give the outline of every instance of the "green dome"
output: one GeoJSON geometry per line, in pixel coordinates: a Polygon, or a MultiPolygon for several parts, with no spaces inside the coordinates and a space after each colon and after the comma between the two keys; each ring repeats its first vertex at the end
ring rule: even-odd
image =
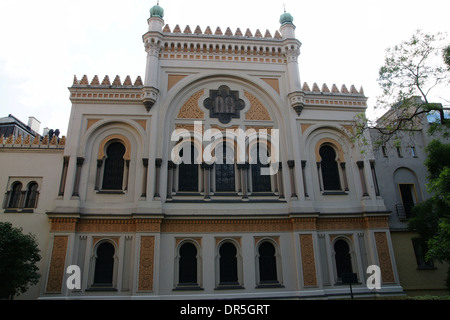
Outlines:
{"type": "Polygon", "coordinates": [[[150,10],[150,13],[151,17],[156,17],[163,18],[164,16],[164,9],[158,5],[154,5],[150,10]]]}
{"type": "Polygon", "coordinates": [[[290,13],[286,13],[286,12],[280,16],[280,24],[284,25],[285,24],[290,23],[292,24],[294,19],[292,15],[290,13]]]}

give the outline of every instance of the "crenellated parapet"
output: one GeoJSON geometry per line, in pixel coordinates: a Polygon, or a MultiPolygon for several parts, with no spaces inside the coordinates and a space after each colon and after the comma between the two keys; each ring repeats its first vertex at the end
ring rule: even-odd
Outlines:
{"type": "Polygon", "coordinates": [[[125,80],[122,83],[120,76],[116,74],[116,77],[112,79],[107,74],[100,83],[98,75],[95,75],[91,81],[89,80],[87,75],[83,75],[82,80],[78,80],[75,74],[72,88],[81,87],[104,88],[130,88],[134,87],[143,88],[143,81],[139,75],[133,83],[130,76],[126,76],[125,80]]]}
{"type": "Polygon", "coordinates": [[[358,91],[354,85],[351,85],[349,90],[346,85],[342,85],[340,89],[334,84],[329,88],[327,84],[323,84],[320,89],[316,82],[311,86],[305,82],[302,87],[302,91],[296,91],[289,94],[289,98],[291,106],[296,112],[300,116],[304,108],[308,106],[313,106],[316,108],[326,108],[331,107],[342,108],[351,107],[356,109],[361,107],[361,113],[367,106],[367,98],[362,87],[358,91]]]}
{"type": "Polygon", "coordinates": [[[293,39],[285,39],[278,30],[272,33],[268,30],[262,32],[258,29],[253,33],[249,28],[244,32],[238,27],[234,32],[228,27],[223,31],[219,26],[214,31],[209,26],[203,31],[199,25],[194,30],[188,25],[183,29],[177,24],[173,30],[166,24],[162,32],[150,31],[143,36],[144,44],[146,50],[149,55],[158,57],[158,59],[195,60],[214,62],[234,62],[257,63],[285,64],[291,59],[296,60],[300,52],[301,43],[297,40],[293,39]]]}
{"type": "Polygon", "coordinates": [[[208,26],[203,33],[201,26],[197,26],[193,32],[188,24],[182,31],[179,25],[176,25],[172,32],[170,27],[167,23],[163,30],[164,35],[165,34],[190,35],[195,35],[199,36],[202,35],[206,37],[228,37],[254,39],[260,39],[281,40],[282,36],[278,30],[275,31],[273,37],[269,30],[266,30],[264,34],[258,29],[253,34],[250,29],[246,29],[245,33],[242,32],[240,28],[238,28],[233,32],[228,26],[223,33],[222,28],[217,27],[213,33],[212,29],[208,26]]]}
{"type": "Polygon", "coordinates": [[[124,81],[122,81],[120,76],[110,77],[106,75],[101,82],[100,78],[96,75],[90,80],[86,74],[79,80],[75,74],[72,87],[69,88],[70,94],[70,98],[72,102],[78,102],[87,101],[99,103],[120,103],[124,102],[131,103],[142,104],[142,100],[144,96],[144,85],[140,75],[133,82],[130,76],[126,76],[124,81]]]}
{"type": "Polygon", "coordinates": [[[364,96],[364,91],[362,87],[358,91],[354,85],[351,85],[349,90],[345,84],[343,84],[339,90],[335,83],[332,85],[331,90],[329,89],[328,85],[324,83],[320,89],[317,83],[313,83],[312,88],[312,90],[308,83],[305,82],[302,87],[302,91],[306,93],[316,94],[347,95],[360,96],[364,96]]]}
{"type": "Polygon", "coordinates": [[[39,136],[34,137],[30,135],[25,136],[24,138],[21,134],[16,137],[11,134],[8,137],[0,136],[0,148],[5,148],[28,149],[64,149],[66,144],[66,139],[65,135],[60,138],[55,135],[51,137],[49,135],[43,136],[39,136]]]}

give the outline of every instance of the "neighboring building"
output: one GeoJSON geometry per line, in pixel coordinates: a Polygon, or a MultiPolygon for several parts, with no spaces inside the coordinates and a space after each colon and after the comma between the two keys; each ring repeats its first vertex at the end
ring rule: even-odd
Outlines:
{"type": "Polygon", "coordinates": [[[38,134],[40,126],[40,122],[34,117],[30,117],[27,126],[21,121],[12,115],[11,114],[6,117],[0,118],[0,137],[7,139],[9,138],[15,142],[19,136],[24,139],[28,136],[33,140],[38,134]]]}
{"type": "MultiPolygon", "coordinates": [[[[408,222],[414,206],[431,197],[426,188],[428,173],[424,163],[427,157],[426,148],[431,140],[439,137],[428,135],[429,124],[427,117],[421,116],[418,120],[415,131],[401,131],[396,133],[389,143],[382,144],[374,150],[375,164],[380,192],[386,204],[387,209],[392,212],[389,221],[393,246],[401,285],[408,295],[441,294],[449,293],[445,282],[447,275],[448,265],[425,260],[426,244],[417,234],[408,230],[408,222]]],[[[383,121],[395,116],[395,106],[378,120],[378,125],[382,126],[383,121]]],[[[382,140],[378,130],[372,129],[370,135],[373,142],[382,140]]]]}
{"type": "Polygon", "coordinates": [[[40,266],[43,276],[40,283],[28,295],[46,299],[58,298],[183,299],[270,298],[336,298],[349,295],[349,288],[341,282],[347,273],[356,273],[358,284],[353,285],[354,295],[364,297],[402,294],[388,222],[389,215],[377,185],[372,149],[353,143],[352,133],[355,116],[367,110],[367,96],[353,87],[301,86],[298,64],[301,43],[296,39],[292,16],[286,13],[281,16],[279,32],[271,33],[211,30],[171,28],[164,24],[162,7],[153,6],[148,31],[143,37],[148,57],[144,81],[105,77],[102,82],[98,77],[77,79],[69,89],[72,108],[66,143],[36,148],[22,145],[0,144],[2,174],[0,182],[6,188],[5,197],[10,199],[16,180],[26,185],[31,178],[40,186],[38,206],[29,211],[11,207],[7,199],[1,220],[11,220],[38,234],[43,260],[40,266]],[[367,267],[377,265],[381,268],[382,287],[374,292],[366,287],[367,267]],[[66,285],[69,265],[79,265],[82,275],[80,290],[69,290],[66,285]],[[208,153],[223,161],[207,161],[208,153]],[[221,143],[228,129],[231,139],[221,143]],[[179,163],[177,155],[188,161],[179,163]],[[267,155],[274,156],[267,164],[267,155]]]}

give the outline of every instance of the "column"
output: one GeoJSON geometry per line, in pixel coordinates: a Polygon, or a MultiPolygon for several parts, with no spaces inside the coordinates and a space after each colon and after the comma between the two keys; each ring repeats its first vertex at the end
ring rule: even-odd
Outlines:
{"type": "Polygon", "coordinates": [[[61,177],[60,186],[58,196],[64,196],[66,180],[67,176],[68,166],[70,158],[71,157],[64,157],[63,167],[61,177]]]}
{"type": "Polygon", "coordinates": [[[166,195],[167,200],[171,200],[172,198],[172,191],[173,185],[172,187],[173,182],[173,178],[175,165],[174,165],[173,161],[169,161],[168,164],[168,171],[167,196],[166,195]]]}
{"type": "Polygon", "coordinates": [[[282,164],[280,161],[279,165],[279,169],[277,175],[278,182],[279,194],[279,199],[283,199],[285,198],[284,195],[283,178],[282,171],[282,164]]]}
{"type": "Polygon", "coordinates": [[[249,163],[244,163],[246,164],[237,164],[237,166],[239,170],[239,174],[241,182],[242,190],[242,200],[244,201],[248,201],[248,170],[250,166],[249,163]]]}
{"type": "Polygon", "coordinates": [[[209,201],[211,200],[210,196],[211,190],[211,171],[213,167],[213,165],[208,165],[210,164],[203,163],[202,165],[204,169],[204,199],[205,201],[209,201]]]}
{"type": "Polygon", "coordinates": [[[142,187],[142,192],[141,196],[142,198],[146,198],[147,194],[147,185],[148,169],[149,159],[145,158],[143,158],[142,161],[143,161],[144,171],[142,187]]]}
{"type": "Polygon", "coordinates": [[[155,198],[159,198],[160,196],[159,187],[160,189],[160,173],[161,169],[162,159],[156,159],[155,162],[156,173],[155,190],[154,196],[155,198]]]}
{"type": "Polygon", "coordinates": [[[80,157],[77,158],[76,169],[76,174],[74,186],[74,190],[72,196],[74,196],[78,197],[79,195],[79,185],[81,173],[82,166],[84,162],[84,158],[80,157]]]}
{"type": "Polygon", "coordinates": [[[124,190],[127,191],[128,189],[129,173],[130,160],[125,160],[125,166],[124,183],[124,190]]]}
{"type": "Polygon", "coordinates": [[[103,165],[103,159],[98,159],[97,162],[97,169],[96,174],[95,189],[96,191],[100,190],[99,183],[100,185],[101,169],[103,165]]]}
{"type": "Polygon", "coordinates": [[[361,182],[363,194],[363,196],[368,196],[366,184],[364,172],[364,162],[362,161],[357,161],[357,164],[359,171],[361,182]]]}
{"type": "Polygon", "coordinates": [[[321,166],[321,162],[317,162],[316,165],[317,163],[317,171],[319,183],[319,187],[320,191],[323,191],[322,181],[321,166]]]}
{"type": "Polygon", "coordinates": [[[375,166],[375,161],[371,159],[370,164],[371,169],[372,177],[374,184],[375,192],[376,196],[380,196],[380,193],[377,179],[376,175],[375,166]]]}
{"type": "Polygon", "coordinates": [[[288,163],[289,170],[290,176],[291,193],[291,197],[297,197],[295,184],[294,169],[295,165],[295,161],[293,160],[289,160],[288,163]]]}
{"type": "Polygon", "coordinates": [[[302,169],[302,178],[303,182],[304,192],[305,197],[309,197],[307,190],[307,187],[305,177],[305,173],[306,161],[304,160],[301,161],[302,169]]]}
{"type": "Polygon", "coordinates": [[[344,189],[345,191],[349,191],[348,184],[348,182],[346,172],[346,164],[345,162],[341,162],[340,164],[342,171],[344,183],[344,189]]]}

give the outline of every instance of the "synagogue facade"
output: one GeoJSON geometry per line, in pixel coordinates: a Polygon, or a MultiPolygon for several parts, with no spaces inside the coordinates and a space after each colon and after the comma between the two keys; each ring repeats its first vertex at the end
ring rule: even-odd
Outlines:
{"type": "Polygon", "coordinates": [[[361,87],[301,83],[298,65],[301,43],[296,37],[292,16],[285,12],[280,19],[280,29],[273,33],[260,31],[181,27],[164,24],[164,9],[154,5],[143,40],[148,59],[142,78],[132,79],[127,76],[76,76],[69,90],[72,106],[67,138],[52,141],[0,141],[3,169],[0,177],[8,191],[3,195],[3,209],[17,214],[8,218],[20,222],[27,215],[27,228],[36,232],[44,258],[40,264],[42,279],[32,294],[41,299],[65,298],[150,299],[301,298],[334,298],[348,295],[348,286],[342,284],[346,274],[356,274],[353,293],[361,296],[402,294],[387,220],[390,214],[380,193],[372,148],[352,139],[355,117],[367,109],[367,99],[361,87]],[[368,266],[379,266],[381,273],[381,288],[373,291],[366,286],[368,266]],[[66,286],[68,266],[79,266],[81,273],[81,288],[72,290],[66,286]],[[27,156],[34,157],[39,165],[26,168],[27,156]],[[27,200],[28,190],[35,191],[36,201],[27,200]]]}

